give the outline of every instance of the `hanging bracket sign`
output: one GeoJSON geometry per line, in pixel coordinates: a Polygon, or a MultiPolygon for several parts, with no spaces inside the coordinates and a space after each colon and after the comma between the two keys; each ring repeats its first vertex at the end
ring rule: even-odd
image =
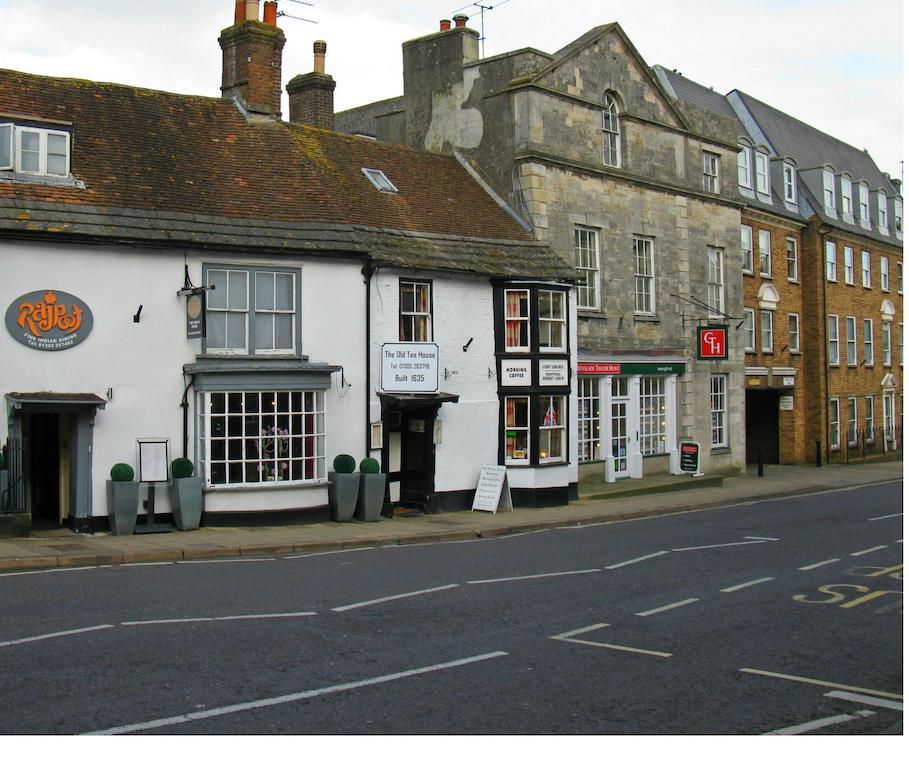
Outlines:
{"type": "Polygon", "coordinates": [[[505,467],[497,465],[482,465],[480,475],[471,510],[491,512],[495,514],[499,508],[509,511],[513,509],[512,500],[505,467]]]}

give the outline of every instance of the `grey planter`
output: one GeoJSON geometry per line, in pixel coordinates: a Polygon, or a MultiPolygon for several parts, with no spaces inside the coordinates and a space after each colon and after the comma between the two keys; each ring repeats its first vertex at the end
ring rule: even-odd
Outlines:
{"type": "Polygon", "coordinates": [[[369,474],[361,473],[360,477],[359,496],[356,509],[356,518],[363,522],[375,522],[380,520],[385,497],[386,473],[369,474]]]}
{"type": "Polygon", "coordinates": [[[329,484],[329,503],[331,508],[332,520],[338,522],[352,521],[357,505],[360,483],[360,473],[353,473],[345,474],[333,472],[328,472],[329,484]]]}
{"type": "Polygon", "coordinates": [[[202,478],[195,476],[193,477],[173,479],[169,489],[169,494],[175,526],[182,531],[199,529],[203,507],[202,478]]]}
{"type": "Polygon", "coordinates": [[[132,535],[136,525],[138,510],[139,483],[137,481],[119,482],[108,480],[107,485],[108,514],[110,528],[113,535],[132,535]]]}

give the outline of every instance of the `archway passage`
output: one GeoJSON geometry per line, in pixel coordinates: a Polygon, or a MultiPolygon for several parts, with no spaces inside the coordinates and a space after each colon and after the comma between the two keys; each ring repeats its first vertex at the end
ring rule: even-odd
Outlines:
{"type": "Polygon", "coordinates": [[[760,459],[767,464],[778,464],[780,460],[779,439],[779,391],[771,389],[751,389],[746,391],[746,462],[755,463],[760,459]]]}

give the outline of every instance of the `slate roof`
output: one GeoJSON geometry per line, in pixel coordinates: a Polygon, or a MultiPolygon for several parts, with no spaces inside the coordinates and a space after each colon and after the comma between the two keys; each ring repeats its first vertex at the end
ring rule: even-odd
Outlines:
{"type": "Polygon", "coordinates": [[[334,127],[335,131],[352,135],[361,135],[375,138],[377,134],[376,118],[381,115],[404,110],[404,96],[397,96],[335,113],[334,118],[334,127]]]}
{"type": "Polygon", "coordinates": [[[361,233],[387,230],[392,240],[406,232],[410,242],[428,234],[463,242],[458,265],[434,247],[410,248],[397,257],[398,266],[425,269],[452,268],[502,277],[516,271],[527,277],[575,279],[577,274],[546,247],[541,247],[476,183],[455,158],[263,118],[247,118],[233,102],[217,98],[181,95],[121,85],[41,76],[0,69],[0,112],[73,123],[72,172],[79,186],[15,181],[0,172],[0,233],[35,236],[232,248],[369,256],[379,240],[361,233]],[[380,193],[360,170],[364,167],[382,170],[398,188],[399,194],[380,193]]]}

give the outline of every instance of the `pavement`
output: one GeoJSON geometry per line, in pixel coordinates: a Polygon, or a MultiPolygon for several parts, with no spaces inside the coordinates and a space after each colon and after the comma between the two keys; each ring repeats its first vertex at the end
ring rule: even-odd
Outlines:
{"type": "Polygon", "coordinates": [[[494,537],[555,527],[613,522],[780,497],[903,480],[902,460],[822,466],[766,466],[764,476],[758,478],[755,466],[749,466],[746,475],[698,478],[665,476],[613,483],[581,483],[578,500],[562,507],[522,508],[496,513],[462,511],[411,517],[383,518],[380,522],[316,523],[278,526],[206,527],[193,531],[125,536],[74,534],[65,530],[23,538],[0,539],[0,572],[181,560],[194,560],[313,552],[494,537]]]}

